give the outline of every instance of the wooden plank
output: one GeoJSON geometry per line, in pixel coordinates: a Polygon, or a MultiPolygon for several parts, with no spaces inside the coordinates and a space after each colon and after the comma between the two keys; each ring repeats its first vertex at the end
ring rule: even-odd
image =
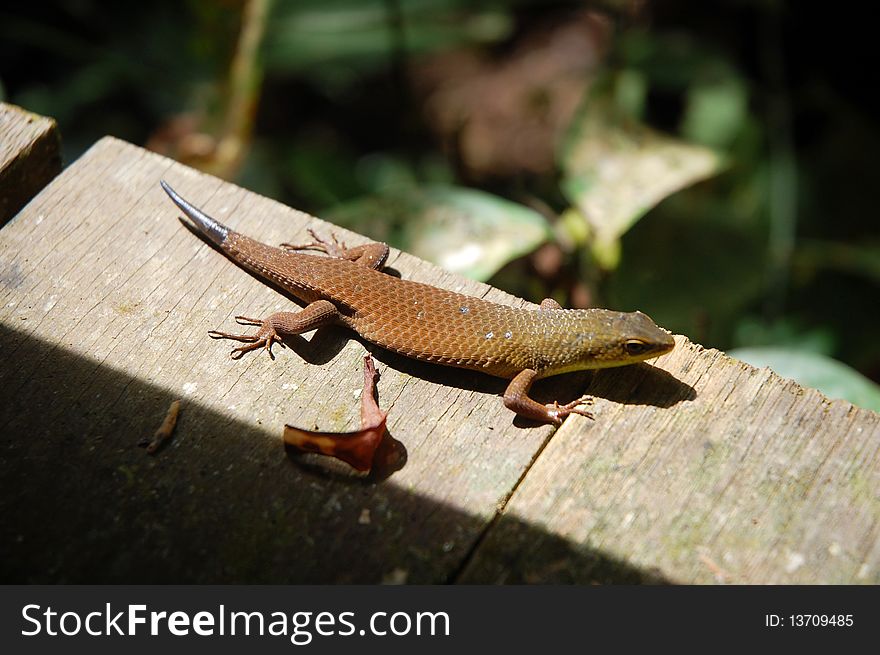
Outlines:
{"type": "MultiPolygon", "coordinates": [[[[183,227],[158,182],[163,177],[188,198],[236,229],[270,243],[306,241],[308,225],[326,233],[329,227],[318,220],[125,143],[107,137],[60,175],[0,232],[0,391],[2,513],[0,575],[4,582],[443,582],[452,577],[551,433],[551,428],[516,426],[498,396],[506,383],[470,372],[415,363],[378,351],[380,405],[392,408],[388,430],[406,448],[407,463],[388,480],[353,478],[341,472],[319,472],[285,455],[280,436],[284,421],[333,430],[357,426],[363,346],[344,330],[324,330],[276,351],[275,362],[259,352],[235,362],[228,357],[230,343],[207,339],[208,329],[234,329],[234,314],[261,315],[292,306],[288,300],[232,264],[183,227]],[[172,399],[184,402],[174,439],[153,458],[135,445],[159,426],[172,399]]],[[[404,276],[515,304],[522,302],[486,286],[458,278],[396,251],[389,263],[404,276]]],[[[338,231],[352,245],[364,239],[338,231]]]]}
{"type": "Polygon", "coordinates": [[[599,372],[588,392],[596,394],[595,422],[575,417],[565,423],[541,454],[459,577],[460,582],[534,582],[827,583],[879,583],[880,573],[880,415],[827,397],[764,369],[760,370],[677,337],[677,349],[658,361],[659,370],[640,366],[599,372]]]}
{"type": "Polygon", "coordinates": [[[0,227],[4,224],[61,171],[60,144],[56,121],[34,114],[14,105],[0,102],[0,227]]]}
{"type": "MultiPolygon", "coordinates": [[[[0,470],[4,582],[521,582],[878,582],[880,417],[679,339],[677,350],[657,362],[593,375],[596,421],[573,418],[548,441],[552,429],[514,423],[497,396],[505,384],[464,371],[413,363],[376,350],[382,372],[380,404],[392,407],[389,430],[407,451],[406,464],[386,480],[316,469],[283,453],[279,434],[284,421],[340,431],[356,425],[363,345],[339,329],[292,341],[273,363],[260,353],[237,362],[227,359],[229,345],[204,338],[208,328],[229,328],[234,314],[263,314],[290,306],[288,301],[223,258],[183,228],[157,183],[163,177],[219,219],[268,242],[304,240],[306,227],[328,228],[311,217],[112,139],[104,139],[41,192],[0,234],[0,396],[0,470]],[[171,401],[181,397],[184,406],[174,440],[153,458],[134,445],[158,427],[171,401]]],[[[514,304],[521,302],[490,288],[455,277],[397,252],[390,263],[405,276],[514,304]]],[[[542,389],[548,400],[564,388],[574,397],[591,376],[565,376],[542,389]]]]}

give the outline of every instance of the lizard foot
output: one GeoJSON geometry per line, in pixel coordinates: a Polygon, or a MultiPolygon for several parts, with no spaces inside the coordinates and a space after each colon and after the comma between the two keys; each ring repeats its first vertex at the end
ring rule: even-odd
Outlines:
{"type": "Polygon", "coordinates": [[[241,325],[260,326],[256,334],[235,334],[213,330],[208,332],[209,337],[216,339],[230,339],[244,342],[248,344],[233,349],[230,354],[233,359],[239,359],[243,354],[262,347],[269,353],[270,358],[275,359],[271,349],[272,344],[276,342],[281,343],[281,338],[269,320],[258,319],[241,316],[236,316],[235,321],[241,325]]]}
{"type": "Polygon", "coordinates": [[[595,418],[592,413],[580,407],[582,405],[593,405],[593,398],[588,395],[584,395],[579,398],[564,405],[560,405],[555,401],[551,404],[544,405],[548,411],[548,415],[553,423],[560,426],[564,418],[571,414],[577,414],[591,419],[595,418]]]}
{"type": "Polygon", "coordinates": [[[300,245],[285,243],[280,244],[281,248],[289,252],[304,250],[312,250],[322,252],[330,256],[338,258],[346,258],[348,250],[344,243],[339,241],[334,232],[330,232],[332,241],[321,237],[311,228],[308,228],[308,232],[315,241],[300,245]]]}

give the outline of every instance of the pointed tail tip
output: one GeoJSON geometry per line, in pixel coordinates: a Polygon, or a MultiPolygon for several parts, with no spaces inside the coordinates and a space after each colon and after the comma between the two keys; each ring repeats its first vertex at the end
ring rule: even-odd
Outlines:
{"type": "Polygon", "coordinates": [[[181,197],[164,179],[160,179],[159,182],[161,187],[175,204],[190,220],[195,228],[213,242],[219,245],[225,241],[229,233],[229,229],[181,197]]]}

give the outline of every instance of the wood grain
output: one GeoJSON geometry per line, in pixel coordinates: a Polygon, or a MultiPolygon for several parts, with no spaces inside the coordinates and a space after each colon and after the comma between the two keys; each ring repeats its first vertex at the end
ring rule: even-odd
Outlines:
{"type": "Polygon", "coordinates": [[[14,105],[0,102],[0,227],[4,224],[61,171],[60,143],[57,125],[53,119],[36,115],[14,105]]]}
{"type": "Polygon", "coordinates": [[[463,582],[619,582],[636,570],[644,575],[627,581],[691,583],[879,583],[880,571],[880,415],[824,396],[820,393],[677,337],[677,349],[657,361],[658,369],[671,373],[671,379],[644,366],[599,372],[589,390],[597,396],[594,423],[577,417],[567,421],[545,448],[479,547],[459,580],[463,582]],[[560,537],[568,543],[559,549],[560,537]]]}
{"type": "MultiPolygon", "coordinates": [[[[163,178],[219,219],[269,243],[308,241],[307,226],[326,233],[330,227],[314,218],[108,137],[65,171],[0,232],[2,402],[0,433],[4,434],[2,535],[9,547],[0,568],[6,581],[379,582],[388,576],[412,582],[443,582],[456,570],[552,431],[549,426],[518,428],[498,397],[505,383],[473,373],[413,363],[378,351],[380,405],[393,408],[387,427],[406,450],[406,465],[387,482],[315,471],[286,456],[280,436],[285,422],[327,430],[348,430],[358,426],[363,346],[344,330],[324,330],[276,351],[275,362],[259,351],[236,362],[229,357],[230,343],[208,339],[207,330],[235,328],[234,314],[261,315],[296,305],[242,270],[188,231],[157,182],[163,178]],[[154,458],[135,445],[160,425],[172,400],[183,400],[174,438],[154,458]]],[[[522,303],[489,287],[455,278],[410,256],[394,253],[390,264],[403,275],[506,302],[522,303]]],[[[351,245],[364,239],[336,230],[351,245]]]]}
{"type": "MultiPolygon", "coordinates": [[[[466,371],[422,364],[373,349],[380,370],[379,403],[390,410],[388,429],[406,455],[401,468],[365,478],[286,453],[280,440],[283,423],[343,431],[358,425],[363,344],[343,330],[324,330],[288,342],[273,361],[260,352],[233,362],[228,343],[207,339],[209,329],[232,329],[234,314],[262,315],[294,305],[187,231],[157,183],[162,178],[223,222],[268,243],[307,241],[306,228],[331,229],[319,220],[108,137],[62,173],[0,232],[0,471],[4,582],[518,582],[877,583],[880,554],[880,417],[678,338],[677,349],[655,363],[543,381],[535,390],[541,400],[575,398],[586,386],[597,397],[594,421],[573,416],[557,431],[516,421],[498,398],[506,383],[466,371]],[[183,401],[173,436],[154,457],[136,445],[154,433],[176,399],[183,401]]],[[[464,280],[396,251],[389,264],[405,277],[515,305],[524,303],[484,285],[464,280]]],[[[364,238],[336,229],[353,246],[364,238]]]]}

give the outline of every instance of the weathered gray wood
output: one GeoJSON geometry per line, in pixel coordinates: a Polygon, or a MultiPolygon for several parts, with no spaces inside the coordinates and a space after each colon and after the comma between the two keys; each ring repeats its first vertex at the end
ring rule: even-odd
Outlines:
{"type": "Polygon", "coordinates": [[[28,112],[14,105],[0,102],[0,227],[4,224],[61,171],[60,145],[57,126],[54,120],[28,112]]]}
{"type": "Polygon", "coordinates": [[[879,583],[880,572],[880,416],[842,401],[834,401],[764,369],[760,370],[677,337],[677,349],[657,362],[673,379],[641,366],[598,373],[588,392],[597,394],[594,423],[575,416],[553,436],[478,548],[459,580],[463,582],[530,582],[659,581],[690,583],[879,583]]]}
{"type": "MultiPolygon", "coordinates": [[[[497,396],[506,384],[473,373],[414,363],[377,350],[380,405],[390,407],[389,431],[406,449],[407,462],[389,478],[360,478],[285,455],[280,436],[284,421],[338,431],[356,426],[363,345],[343,330],[322,330],[276,351],[275,362],[258,352],[236,362],[227,357],[230,344],[205,338],[209,328],[234,329],[234,314],[262,315],[292,304],[187,232],[157,183],[161,177],[222,221],[270,243],[307,240],[306,227],[328,230],[320,221],[121,142],[105,138],[44,189],[0,234],[0,538],[4,544],[0,578],[3,582],[445,582],[879,582],[880,417],[679,339],[676,350],[656,363],[543,382],[547,401],[564,389],[574,398],[588,382],[597,399],[594,422],[574,416],[558,431],[514,423],[497,396]],[[153,458],[135,445],[159,426],[172,400],[180,398],[184,404],[174,438],[153,458]]],[[[510,303],[521,302],[488,287],[458,278],[397,252],[390,263],[405,276],[510,303]]],[[[343,232],[352,245],[363,239],[343,232]]]]}
{"type": "MultiPolygon", "coordinates": [[[[310,240],[304,228],[330,229],[319,220],[109,137],[68,168],[0,232],[0,362],[0,432],[3,436],[0,510],[4,548],[0,569],[3,580],[78,582],[119,581],[270,581],[444,582],[454,573],[552,431],[548,426],[518,428],[498,397],[505,383],[465,371],[416,364],[378,351],[380,406],[393,408],[387,426],[408,452],[406,465],[385,482],[318,473],[285,456],[280,434],[285,421],[336,431],[357,426],[364,346],[344,330],[326,330],[292,344],[296,350],[277,348],[275,362],[259,351],[236,362],[228,357],[231,343],[206,338],[209,328],[236,330],[233,315],[263,315],[295,305],[189,233],[157,182],[164,177],[188,198],[236,229],[270,243],[310,240]],[[154,458],[135,445],[159,426],[172,399],[184,402],[174,439],[154,458]]],[[[390,264],[404,275],[507,302],[521,302],[488,287],[456,278],[412,257],[395,253],[390,264]]],[[[352,245],[364,239],[339,231],[352,245]]]]}

